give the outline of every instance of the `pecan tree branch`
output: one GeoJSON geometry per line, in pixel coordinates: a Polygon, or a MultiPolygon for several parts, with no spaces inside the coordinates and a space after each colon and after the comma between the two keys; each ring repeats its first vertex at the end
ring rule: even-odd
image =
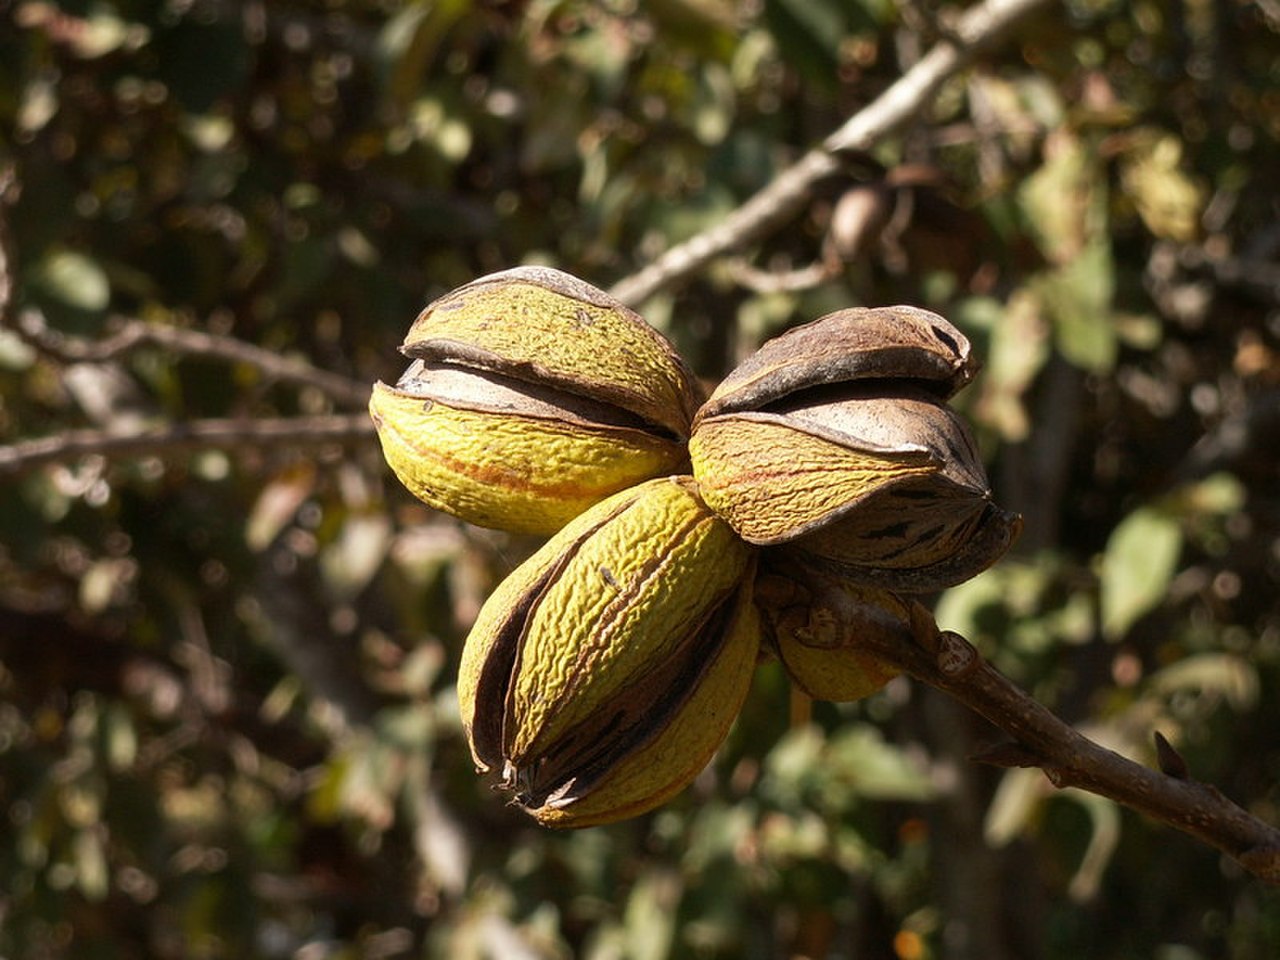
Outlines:
{"type": "Polygon", "coordinates": [[[369,442],[374,437],[374,428],[367,413],[356,414],[254,419],[203,419],[129,432],[105,430],[72,430],[41,438],[26,440],[0,447],[0,478],[11,478],[48,464],[88,455],[98,455],[110,458],[162,456],[202,449],[234,449],[248,447],[311,446],[330,444],[356,445],[369,442]]]}
{"type": "Polygon", "coordinates": [[[918,680],[940,690],[981,715],[1012,738],[1013,743],[979,758],[1006,766],[1039,767],[1057,788],[1073,786],[1108,798],[1199,839],[1235,859],[1246,870],[1269,883],[1280,884],[1280,829],[1253,816],[1212,786],[1184,776],[1177,764],[1163,763],[1164,771],[1144,767],[1086,738],[996,670],[965,638],[948,631],[939,632],[930,614],[916,604],[914,631],[875,631],[861,638],[868,650],[918,680]]]}
{"type": "Polygon", "coordinates": [[[817,183],[841,171],[841,152],[866,151],[916,117],[939,87],[983,52],[1004,39],[1023,18],[1048,5],[1051,0],[987,0],[965,12],[952,31],[890,87],[787,169],[717,224],[670,249],[648,265],[614,285],[610,292],[623,302],[636,306],[657,292],[688,277],[715,258],[764,236],[799,212],[810,199],[817,183]]]}
{"type": "Polygon", "coordinates": [[[279,353],[236,338],[214,334],[199,330],[161,325],[134,319],[126,320],[118,331],[100,340],[68,336],[49,327],[36,311],[24,311],[16,318],[15,330],[26,342],[42,353],[64,363],[102,362],[120,357],[140,347],[155,346],[178,353],[212,358],[252,366],[270,378],[283,382],[314,387],[340,403],[360,407],[368,403],[369,385],[342,375],[324,370],[300,358],[284,356],[279,353]]]}
{"type": "Polygon", "coordinates": [[[11,330],[39,353],[65,363],[100,362],[116,359],[140,347],[155,346],[177,353],[207,357],[254,367],[270,378],[282,382],[314,387],[341,404],[362,408],[368,402],[369,386],[361,381],[322,369],[301,358],[283,356],[279,353],[235,338],[198,330],[160,325],[128,318],[117,331],[100,340],[67,335],[49,327],[37,310],[15,311],[14,304],[17,283],[14,247],[7,223],[8,209],[20,191],[14,167],[0,166],[0,326],[11,330]]]}
{"type": "Polygon", "coordinates": [[[15,261],[13,253],[13,244],[8,225],[8,208],[15,202],[19,191],[15,165],[11,162],[0,165],[0,329],[11,325],[15,285],[15,261]]]}

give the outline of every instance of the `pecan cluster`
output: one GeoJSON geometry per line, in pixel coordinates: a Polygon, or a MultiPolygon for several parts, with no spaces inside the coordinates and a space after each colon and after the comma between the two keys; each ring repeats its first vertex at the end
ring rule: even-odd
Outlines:
{"type": "Polygon", "coordinates": [[[463,724],[478,768],[496,771],[519,804],[545,825],[575,827],[613,821],[649,810],[689,785],[728,734],[761,653],[777,655],[799,687],[821,699],[856,699],[879,689],[893,672],[859,647],[859,636],[909,620],[908,596],[960,583],[993,563],[1016,537],[1019,519],[995,505],[971,432],[946,402],[975,372],[969,345],[962,333],[937,314],[910,307],[841,310],[768,341],[706,397],[670,343],[629,308],[581,280],[549,268],[519,268],[481,278],[430,304],[412,325],[402,350],[413,361],[396,385],[375,384],[370,407],[388,463],[407,488],[432,506],[482,526],[551,535],[545,545],[509,575],[486,602],[465,644],[457,684],[463,724]]]}

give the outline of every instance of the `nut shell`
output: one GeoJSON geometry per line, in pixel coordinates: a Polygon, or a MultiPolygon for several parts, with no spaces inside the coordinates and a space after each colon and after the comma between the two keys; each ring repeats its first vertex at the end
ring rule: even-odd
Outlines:
{"type": "Polygon", "coordinates": [[[728,376],[696,416],[690,448],[693,471],[706,500],[746,541],[763,546],[784,546],[801,559],[812,557],[853,583],[907,592],[929,592],[970,578],[1000,556],[1016,536],[1019,521],[994,505],[981,458],[968,428],[944,401],[974,373],[968,343],[962,334],[938,315],[909,306],[841,311],[772,339],[728,376]]]}
{"type": "Polygon", "coordinates": [[[909,381],[945,400],[967,384],[977,370],[968,339],[942,316],[910,305],[872,308],[847,308],[791,329],[764,344],[722,381],[698,413],[700,417],[711,417],[730,412],[761,410],[787,397],[817,387],[863,380],[909,381]]]}

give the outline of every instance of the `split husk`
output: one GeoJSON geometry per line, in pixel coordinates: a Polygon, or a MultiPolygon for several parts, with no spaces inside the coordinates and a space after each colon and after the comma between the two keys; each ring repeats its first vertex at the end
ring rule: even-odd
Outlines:
{"type": "Polygon", "coordinates": [[[681,472],[687,465],[686,441],[699,396],[694,379],[669,343],[629,308],[581,280],[548,268],[523,267],[491,275],[457,289],[429,305],[414,322],[401,350],[414,361],[394,386],[376,383],[369,407],[388,463],[409,490],[433,507],[479,525],[526,533],[549,534],[603,498],[649,478],[681,472]]]}
{"type": "Polygon", "coordinates": [[[544,824],[582,826],[633,816],[666,800],[693,780],[724,738],[744,698],[757,655],[759,626],[750,591],[753,552],[701,502],[690,478],[656,479],[613,496],[574,520],[515,571],[491,594],[467,639],[459,676],[459,701],[465,730],[478,768],[498,770],[519,804],[544,824]]]}
{"type": "Polygon", "coordinates": [[[992,563],[1007,549],[1018,531],[1018,519],[995,506],[979,453],[967,426],[944,402],[972,373],[968,341],[942,318],[915,307],[842,310],[770,341],[725,380],[697,416],[690,445],[694,472],[707,503],[749,542],[764,546],[784,546],[857,584],[907,592],[933,591],[967,579],[992,563]]]}

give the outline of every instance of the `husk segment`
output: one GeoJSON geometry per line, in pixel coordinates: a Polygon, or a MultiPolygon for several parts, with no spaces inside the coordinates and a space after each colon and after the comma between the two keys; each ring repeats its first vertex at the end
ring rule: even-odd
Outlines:
{"type": "Polygon", "coordinates": [[[795,427],[785,416],[765,413],[742,413],[703,420],[690,445],[694,466],[705,500],[749,542],[773,546],[793,540],[836,520],[883,487],[937,474],[940,464],[920,447],[909,447],[895,451],[858,449],[795,427]]]}
{"type": "Polygon", "coordinates": [[[901,636],[909,621],[909,607],[891,592],[855,586],[807,565],[803,560],[774,554],[758,582],[757,599],[769,640],[794,684],[807,695],[818,700],[853,701],[872,695],[898,674],[896,670],[864,651],[870,637],[889,631],[901,636]]]}
{"type": "Polygon", "coordinates": [[[700,417],[712,417],[733,411],[761,410],[786,397],[818,387],[867,380],[911,381],[944,401],[968,383],[977,369],[966,337],[940,315],[908,305],[876,308],[851,308],[838,311],[792,329],[765,343],[723,380],[699,412],[700,417]]]}
{"type": "Polygon", "coordinates": [[[498,768],[520,804],[542,821],[566,827],[626,817],[661,802],[694,778],[725,734],[745,694],[756,653],[759,630],[748,587],[751,551],[700,501],[688,477],[647,482],[605,501],[571,523],[509,577],[487,601],[468,639],[459,676],[459,702],[473,755],[481,769],[498,768]]]}
{"type": "Polygon", "coordinates": [[[519,381],[543,385],[617,407],[681,440],[686,438],[699,400],[696,380],[669,342],[632,310],[600,290],[568,274],[546,267],[521,267],[488,275],[455,290],[425,307],[408,332],[402,351],[409,357],[495,372],[519,381]]]}
{"type": "Polygon", "coordinates": [[[431,506],[478,525],[525,533],[550,534],[599,500],[644,480],[681,470],[688,456],[684,446],[677,441],[645,431],[603,408],[594,420],[585,415],[587,402],[573,397],[563,402],[512,383],[455,369],[429,370],[419,362],[402,381],[409,389],[376,383],[369,405],[386,460],[405,487],[431,506]]]}
{"type": "Polygon", "coordinates": [[[696,382],[670,344],[635,313],[591,285],[549,268],[518,268],[479,279],[430,304],[412,325],[401,351],[415,360],[394,387],[376,383],[369,406],[388,462],[407,488],[431,506],[473,523],[517,532],[550,534],[599,500],[644,480],[683,471],[688,463],[685,443],[698,397],[696,382]]]}
{"type": "Polygon", "coordinates": [[[938,589],[970,578],[1001,555],[1017,533],[1017,519],[994,506],[980,456],[965,423],[946,406],[945,399],[968,380],[973,370],[967,339],[941,317],[912,307],[840,311],[770,341],[726,378],[697,415],[690,447],[693,471],[706,500],[747,541],[764,546],[786,545],[798,555],[811,555],[852,582],[914,593],[938,589]]]}
{"type": "Polygon", "coordinates": [[[531,813],[546,826],[582,827],[636,816],[663,803],[687,787],[710,760],[727,735],[747,695],[757,659],[760,634],[759,616],[751,600],[751,582],[749,576],[716,616],[700,633],[700,656],[687,659],[683,676],[674,678],[670,697],[655,709],[655,719],[626,751],[613,758],[605,755],[593,771],[581,773],[554,790],[539,807],[535,795],[525,799],[531,813]]]}

